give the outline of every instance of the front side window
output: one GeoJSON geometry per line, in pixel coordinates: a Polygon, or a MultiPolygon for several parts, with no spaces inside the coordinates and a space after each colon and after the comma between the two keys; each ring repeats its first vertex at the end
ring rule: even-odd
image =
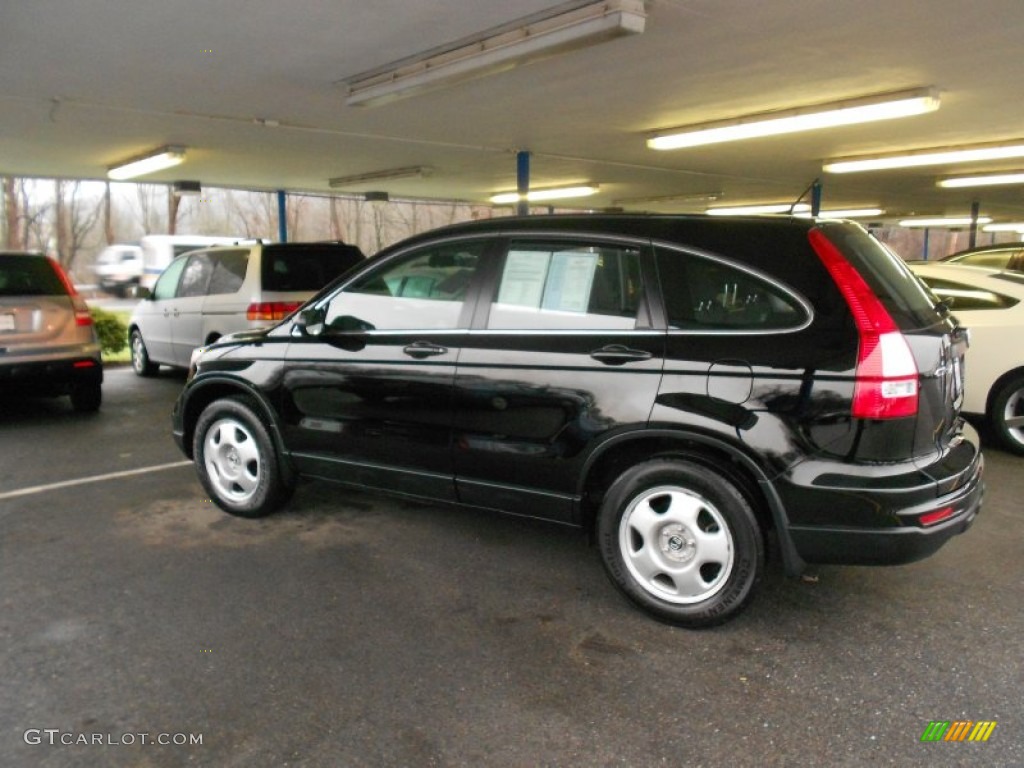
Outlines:
{"type": "Polygon", "coordinates": [[[704,331],[737,330],[753,331],[794,329],[802,326],[808,319],[807,310],[796,298],[778,286],[737,267],[711,259],[674,251],[660,251],[657,261],[669,328],[676,330],[700,330],[704,331]]]}
{"type": "Polygon", "coordinates": [[[642,291],[639,248],[614,245],[512,242],[508,250],[488,317],[487,328],[507,330],[627,330],[635,328],[642,291]]]}
{"type": "Polygon", "coordinates": [[[155,300],[163,300],[173,298],[175,295],[179,280],[186,263],[186,259],[178,259],[170,264],[164,271],[158,279],[153,289],[152,298],[155,300]]]}
{"type": "Polygon", "coordinates": [[[478,269],[485,244],[481,241],[471,243],[438,245],[407,253],[390,260],[383,266],[356,280],[331,300],[325,322],[337,329],[400,330],[455,329],[460,328],[462,311],[470,282],[478,269]]]}

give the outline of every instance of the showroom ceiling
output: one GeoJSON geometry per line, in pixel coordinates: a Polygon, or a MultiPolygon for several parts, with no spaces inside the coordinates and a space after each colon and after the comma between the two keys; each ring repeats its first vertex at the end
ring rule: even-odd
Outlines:
{"type": "Polygon", "coordinates": [[[941,190],[935,180],[956,173],[1024,169],[1024,159],[840,175],[822,171],[824,160],[849,156],[1024,139],[1024,55],[1024,4],[1017,0],[898,2],[874,0],[639,0],[642,30],[377,105],[347,105],[348,80],[491,30],[581,5],[557,0],[346,0],[283,3],[278,0],[135,0],[124,5],[103,0],[37,0],[5,4],[0,12],[0,175],[102,179],[113,164],[165,144],[186,148],[183,164],[139,181],[195,180],[210,186],[321,192],[387,191],[392,196],[486,202],[493,193],[516,189],[516,151],[529,150],[533,187],[592,182],[600,191],[578,206],[664,211],[700,211],[710,206],[794,201],[820,176],[824,209],[882,207],[885,218],[969,213],[972,201],[996,221],[1024,221],[1024,185],[941,190]],[[648,149],[649,135],[674,127],[916,88],[936,88],[942,105],[928,114],[881,122],[670,151],[648,149]],[[423,172],[402,178],[346,181],[332,189],[329,180],[410,167],[423,172]]]}

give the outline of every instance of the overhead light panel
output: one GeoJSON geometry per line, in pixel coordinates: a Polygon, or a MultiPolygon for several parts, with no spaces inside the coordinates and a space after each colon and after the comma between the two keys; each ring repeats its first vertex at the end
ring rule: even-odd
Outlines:
{"type": "Polygon", "coordinates": [[[983,227],[985,232],[995,233],[1002,232],[1011,232],[1019,234],[1024,234],[1024,222],[1007,222],[1009,223],[989,224],[983,227]]]}
{"type": "Polygon", "coordinates": [[[363,184],[396,179],[420,177],[426,177],[432,175],[433,169],[428,166],[407,166],[333,178],[328,181],[330,188],[342,188],[356,186],[363,184]]]}
{"type": "Polygon", "coordinates": [[[937,186],[944,188],[964,188],[984,186],[1024,184],[1024,172],[1016,172],[1012,173],[1006,173],[947,178],[938,181],[937,186]]]}
{"type": "Polygon", "coordinates": [[[719,121],[677,128],[658,133],[647,140],[647,147],[658,150],[671,150],[755,138],[919,115],[937,110],[940,102],[938,93],[935,89],[926,88],[877,95],[786,110],[760,113],[719,121]]]}
{"type": "MultiPolygon", "coordinates": [[[[840,209],[820,210],[818,216],[820,218],[850,219],[863,218],[871,218],[883,215],[886,210],[878,208],[864,208],[862,209],[840,209]]],[[[798,217],[810,217],[810,211],[806,212],[799,212],[795,214],[798,217]]]]}
{"type": "MultiPolygon", "coordinates": [[[[970,226],[975,220],[969,217],[923,217],[919,218],[905,219],[898,222],[899,226],[904,227],[924,227],[928,228],[933,227],[939,228],[946,227],[959,227],[970,226]]],[[[975,222],[978,224],[987,224],[991,223],[992,219],[988,217],[978,217],[975,222]]]]}
{"type": "Polygon", "coordinates": [[[708,208],[705,213],[714,216],[724,216],[774,214],[792,214],[809,213],[811,209],[810,204],[800,203],[795,205],[791,203],[782,203],[778,204],[766,204],[708,208]]]}
{"type": "Polygon", "coordinates": [[[167,146],[156,150],[130,159],[109,168],[107,175],[111,180],[127,180],[159,171],[181,164],[185,158],[185,147],[179,146],[167,146]]]}
{"type": "MultiPolygon", "coordinates": [[[[591,196],[599,191],[598,184],[588,184],[565,187],[530,190],[525,197],[528,202],[542,202],[555,200],[591,196]]],[[[490,202],[494,204],[514,204],[521,200],[519,192],[497,193],[490,198],[490,202]]]]}
{"type": "Polygon", "coordinates": [[[646,16],[643,0],[603,0],[599,2],[565,2],[548,11],[529,16],[439,48],[342,80],[348,89],[346,106],[374,106],[504,70],[542,58],[644,31],[646,16]]]}
{"type": "Polygon", "coordinates": [[[929,149],[893,154],[837,159],[826,163],[823,167],[825,171],[835,173],[845,173],[906,168],[1008,159],[1024,157],[1024,140],[1017,140],[1011,143],[996,143],[967,146],[929,149]]]}

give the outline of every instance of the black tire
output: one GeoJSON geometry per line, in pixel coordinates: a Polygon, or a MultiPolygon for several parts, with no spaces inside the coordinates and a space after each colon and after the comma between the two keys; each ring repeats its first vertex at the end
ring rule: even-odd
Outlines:
{"type": "Polygon", "coordinates": [[[159,364],[151,361],[140,331],[136,329],[131,332],[129,343],[130,347],[132,369],[138,376],[145,377],[151,377],[157,375],[159,368],[159,364]]]}
{"type": "Polygon", "coordinates": [[[1016,376],[1003,384],[993,398],[990,414],[990,421],[996,437],[1004,449],[1019,455],[1024,455],[1024,376],[1016,376]]]}
{"type": "Polygon", "coordinates": [[[717,625],[735,616],[751,599],[764,571],[765,552],[762,532],[749,502],[729,480],[701,465],[678,459],[656,459],[629,468],[613,483],[603,499],[598,520],[598,544],[606,571],[617,588],[628,598],[656,619],[678,626],[696,628],[717,625]]]}
{"type": "Polygon", "coordinates": [[[204,409],[197,422],[193,440],[193,457],[199,479],[213,502],[230,514],[247,518],[266,516],[278,510],[290,496],[295,488],[281,470],[280,457],[269,434],[251,405],[239,398],[225,398],[213,402],[204,409]]]}
{"type": "Polygon", "coordinates": [[[83,413],[93,413],[100,409],[102,401],[102,390],[100,381],[86,381],[73,384],[70,393],[71,404],[75,411],[83,413]]]}

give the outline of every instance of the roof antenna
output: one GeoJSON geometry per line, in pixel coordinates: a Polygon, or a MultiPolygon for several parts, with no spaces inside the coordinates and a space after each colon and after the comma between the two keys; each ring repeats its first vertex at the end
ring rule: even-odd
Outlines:
{"type": "Polygon", "coordinates": [[[789,214],[793,215],[798,204],[810,193],[811,197],[811,215],[817,217],[820,212],[822,185],[819,178],[814,179],[808,187],[803,190],[799,197],[794,200],[789,209],[789,214]]]}

